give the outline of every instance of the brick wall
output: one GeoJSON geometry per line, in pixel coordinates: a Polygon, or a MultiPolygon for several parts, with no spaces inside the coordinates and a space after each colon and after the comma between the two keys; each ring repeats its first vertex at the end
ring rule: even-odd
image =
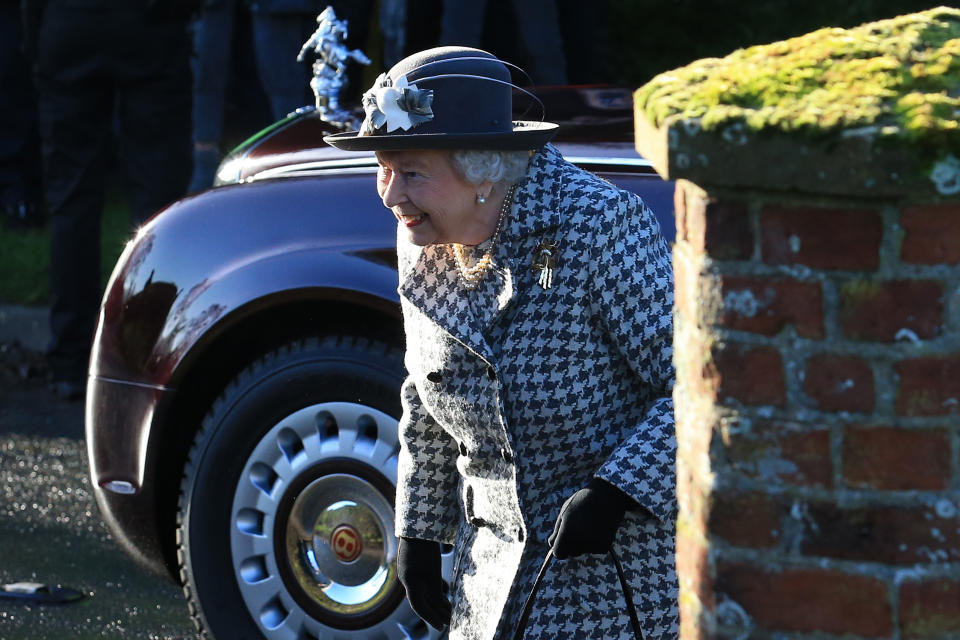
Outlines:
{"type": "Polygon", "coordinates": [[[960,638],[960,233],[960,202],[929,204],[896,198],[869,198],[725,187],[706,188],[681,179],[676,190],[677,240],[675,244],[678,474],[679,503],[678,544],[683,638],[760,637],[933,638],[960,638]]]}
{"type": "Polygon", "coordinates": [[[782,42],[748,48],[662,74],[634,93],[637,149],[664,178],[676,181],[675,330],[678,519],[677,549],[682,639],[837,640],[960,640],[960,91],[960,9],[941,7],[849,29],[824,29],[782,42]]]}

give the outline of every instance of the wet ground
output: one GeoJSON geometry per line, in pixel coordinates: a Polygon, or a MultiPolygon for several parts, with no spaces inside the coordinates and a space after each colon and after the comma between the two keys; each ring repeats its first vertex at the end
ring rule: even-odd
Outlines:
{"type": "Polygon", "coordinates": [[[75,589],[86,596],[77,602],[59,605],[43,605],[0,598],[0,640],[24,640],[114,638],[197,640],[181,589],[142,570],[115,546],[99,515],[90,486],[83,432],[83,404],[58,400],[46,388],[43,358],[12,343],[0,343],[0,542],[0,584],[28,581],[75,589]]]}

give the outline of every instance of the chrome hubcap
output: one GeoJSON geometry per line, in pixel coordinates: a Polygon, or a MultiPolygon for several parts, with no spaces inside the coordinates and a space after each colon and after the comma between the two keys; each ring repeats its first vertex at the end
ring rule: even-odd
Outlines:
{"type": "Polygon", "coordinates": [[[267,640],[322,638],[340,640],[370,638],[427,640],[438,636],[412,612],[396,578],[393,498],[399,450],[396,419],[364,405],[336,402],[313,405],[293,413],[268,430],[249,455],[234,493],[229,541],[236,581],[247,610],[267,640]]]}
{"type": "Polygon", "coordinates": [[[390,562],[396,555],[395,539],[392,534],[393,510],[383,495],[363,479],[347,474],[330,474],[319,478],[307,486],[297,497],[286,525],[286,560],[302,589],[314,600],[329,608],[356,607],[362,612],[374,607],[388,589],[394,586],[394,576],[390,575],[390,562]]]}

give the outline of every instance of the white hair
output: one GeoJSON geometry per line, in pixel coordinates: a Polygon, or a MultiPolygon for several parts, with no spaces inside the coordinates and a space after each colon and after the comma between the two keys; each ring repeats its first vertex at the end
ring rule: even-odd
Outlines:
{"type": "Polygon", "coordinates": [[[452,154],[453,167],[471,184],[478,185],[486,181],[494,183],[504,181],[511,183],[516,181],[525,175],[531,152],[527,151],[466,150],[465,150],[454,150],[452,154]]]}

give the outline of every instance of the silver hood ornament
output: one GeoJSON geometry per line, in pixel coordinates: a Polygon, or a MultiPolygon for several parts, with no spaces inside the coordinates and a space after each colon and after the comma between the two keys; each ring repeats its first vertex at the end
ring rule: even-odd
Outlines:
{"type": "Polygon", "coordinates": [[[347,34],[347,21],[338,19],[332,7],[329,6],[317,16],[318,28],[303,45],[297,57],[298,61],[303,62],[308,50],[313,49],[316,58],[312,65],[313,77],[310,82],[315,98],[316,108],[322,120],[349,128],[356,128],[359,124],[357,118],[348,111],[340,107],[339,94],[341,90],[347,83],[346,71],[348,62],[352,60],[365,65],[371,64],[371,60],[359,49],[350,50],[343,44],[347,34]]]}

